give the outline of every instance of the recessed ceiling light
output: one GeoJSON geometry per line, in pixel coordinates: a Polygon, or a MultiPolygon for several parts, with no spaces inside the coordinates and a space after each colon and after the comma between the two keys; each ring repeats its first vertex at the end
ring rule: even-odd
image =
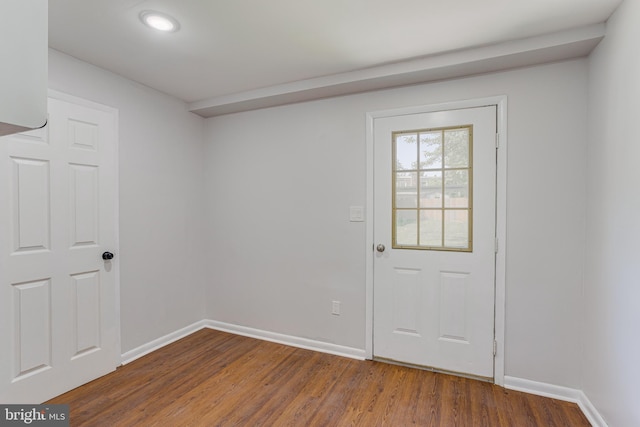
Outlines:
{"type": "Polygon", "coordinates": [[[179,30],[180,26],[177,20],[170,16],[163,13],[158,12],[149,10],[144,10],[139,15],[140,20],[146,25],[154,29],[165,32],[174,32],[179,30]]]}

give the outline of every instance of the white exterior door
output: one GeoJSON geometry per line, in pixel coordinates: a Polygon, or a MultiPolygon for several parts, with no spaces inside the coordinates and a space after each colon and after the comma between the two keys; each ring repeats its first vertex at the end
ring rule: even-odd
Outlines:
{"type": "Polygon", "coordinates": [[[103,252],[117,253],[117,158],[117,111],[107,108],[93,108],[50,98],[48,125],[43,129],[0,138],[0,342],[0,403],[39,403],[114,370],[119,363],[119,336],[117,314],[117,260],[103,261],[103,252]]]}
{"type": "Polygon", "coordinates": [[[483,107],[375,118],[373,130],[374,146],[374,288],[373,354],[375,358],[434,368],[439,370],[489,379],[494,378],[494,334],[496,178],[496,106],[483,107]]]}

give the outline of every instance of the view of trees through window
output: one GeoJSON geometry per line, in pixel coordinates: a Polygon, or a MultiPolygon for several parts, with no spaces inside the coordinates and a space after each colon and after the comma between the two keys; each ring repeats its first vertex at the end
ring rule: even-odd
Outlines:
{"type": "Polygon", "coordinates": [[[394,247],[401,248],[459,250],[471,251],[472,125],[456,127],[397,132],[393,134],[394,183],[393,206],[393,225],[394,247]]]}

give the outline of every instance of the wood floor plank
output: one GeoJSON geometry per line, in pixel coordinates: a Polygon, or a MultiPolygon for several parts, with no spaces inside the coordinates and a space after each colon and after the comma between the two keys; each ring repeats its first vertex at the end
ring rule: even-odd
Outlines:
{"type": "Polygon", "coordinates": [[[207,329],[203,329],[120,368],[106,376],[52,399],[47,403],[65,403],[70,405],[71,426],[323,426],[491,426],[589,426],[587,419],[575,404],[507,390],[491,384],[469,379],[372,361],[360,361],[282,345],[207,329]]]}

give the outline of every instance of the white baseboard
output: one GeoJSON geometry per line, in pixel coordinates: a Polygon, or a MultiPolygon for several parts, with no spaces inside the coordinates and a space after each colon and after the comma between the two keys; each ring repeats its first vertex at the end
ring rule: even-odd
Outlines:
{"type": "Polygon", "coordinates": [[[300,348],[346,357],[362,360],[365,360],[365,350],[359,349],[313,340],[277,333],[211,320],[201,320],[179,330],[156,339],[148,343],[122,354],[122,364],[125,365],[139,358],[171,343],[187,336],[203,328],[208,328],[268,341],[300,348]]]}
{"type": "Polygon", "coordinates": [[[122,354],[122,364],[125,365],[139,358],[156,350],[206,327],[206,320],[201,320],[181,329],[154,340],[148,343],[122,354]]]}
{"type": "Polygon", "coordinates": [[[365,350],[304,338],[288,335],[222,322],[210,320],[206,320],[206,327],[213,329],[277,343],[310,350],[361,360],[365,360],[365,350]]]}
{"type": "Polygon", "coordinates": [[[606,423],[595,407],[590,401],[583,391],[566,387],[549,384],[515,377],[504,376],[504,387],[508,389],[571,402],[576,403],[582,411],[590,423],[595,427],[607,427],[606,423]]]}

